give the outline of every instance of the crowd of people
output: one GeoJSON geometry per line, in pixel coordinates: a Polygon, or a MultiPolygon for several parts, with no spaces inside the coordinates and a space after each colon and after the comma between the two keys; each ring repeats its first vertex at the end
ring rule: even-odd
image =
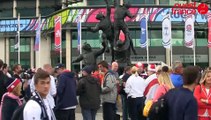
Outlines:
{"type": "Polygon", "coordinates": [[[75,110],[79,103],[83,120],[95,120],[97,112],[102,104],[103,118],[105,120],[115,120],[119,119],[117,113],[117,103],[119,98],[121,98],[122,110],[122,116],[123,120],[150,120],[150,116],[147,116],[149,111],[145,111],[148,102],[155,103],[165,96],[166,103],[168,107],[168,111],[166,114],[168,120],[210,120],[211,118],[211,68],[208,68],[203,71],[197,66],[188,66],[184,68],[182,63],[176,60],[172,66],[164,66],[153,64],[146,65],[140,62],[131,66],[125,66],[123,74],[119,72],[118,63],[114,61],[110,66],[107,61],[102,61],[97,64],[96,67],[90,66],[85,66],[81,71],[82,76],[80,76],[73,71],[66,69],[64,64],[57,64],[54,68],[49,64],[45,64],[42,68],[38,68],[35,70],[29,70],[24,73],[20,64],[14,65],[10,73],[7,64],[0,60],[0,97],[1,101],[0,108],[0,120],[75,120],[75,110]]]}

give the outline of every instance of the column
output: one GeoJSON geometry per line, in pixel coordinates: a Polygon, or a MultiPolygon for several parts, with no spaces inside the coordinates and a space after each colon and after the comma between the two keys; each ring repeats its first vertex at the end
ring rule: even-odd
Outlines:
{"type": "Polygon", "coordinates": [[[0,38],[0,46],[1,50],[0,55],[0,59],[2,59],[5,63],[6,58],[5,60],[5,54],[6,50],[5,39],[7,38],[1,37],[0,38]]]}
{"type": "Polygon", "coordinates": [[[170,50],[168,49],[166,49],[166,64],[169,66],[171,66],[171,61],[170,50]]]}
{"type": "Polygon", "coordinates": [[[17,8],[16,10],[17,6],[17,1],[15,0],[13,0],[13,18],[16,18],[17,16],[17,8]]]}
{"type": "Polygon", "coordinates": [[[48,35],[46,40],[44,37],[41,37],[41,40],[40,47],[39,51],[36,52],[36,60],[35,65],[36,63],[36,68],[42,67],[44,64],[51,64],[50,51],[51,53],[50,46],[51,41],[50,43],[50,38],[48,35]]]}
{"type": "Polygon", "coordinates": [[[159,5],[159,0],[155,0],[155,4],[158,5],[159,5]]]}
{"type": "Polygon", "coordinates": [[[33,68],[35,67],[34,62],[35,64],[34,59],[35,61],[34,56],[34,37],[31,37],[31,41],[30,54],[30,67],[33,68]]]}
{"type": "Polygon", "coordinates": [[[66,68],[70,70],[71,70],[71,65],[72,65],[71,63],[72,59],[71,61],[72,58],[72,54],[71,56],[72,50],[72,43],[71,34],[71,30],[66,30],[66,68]]]}
{"type": "Polygon", "coordinates": [[[36,17],[39,17],[40,11],[40,0],[36,0],[36,17]]]}

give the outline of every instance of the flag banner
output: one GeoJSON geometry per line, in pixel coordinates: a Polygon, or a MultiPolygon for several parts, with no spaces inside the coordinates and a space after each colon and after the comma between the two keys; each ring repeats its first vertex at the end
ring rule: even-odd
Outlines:
{"type": "Polygon", "coordinates": [[[144,14],[140,21],[141,32],[140,35],[140,47],[142,48],[146,48],[147,47],[147,43],[148,39],[147,41],[148,37],[148,33],[147,35],[148,29],[147,22],[147,18],[144,14]]]}
{"type": "Polygon", "coordinates": [[[194,46],[194,38],[195,40],[194,33],[194,22],[195,20],[194,15],[190,14],[191,15],[187,15],[185,21],[185,46],[189,48],[193,48],[194,46]]]}
{"type": "Polygon", "coordinates": [[[35,44],[34,49],[35,51],[39,51],[40,47],[39,45],[41,38],[40,34],[41,36],[41,28],[40,24],[41,22],[39,18],[38,22],[38,26],[36,32],[35,44]]]}
{"type": "Polygon", "coordinates": [[[208,25],[208,47],[211,48],[211,13],[210,11],[207,15],[208,25]]]}
{"type": "Polygon", "coordinates": [[[78,48],[78,51],[80,51],[81,45],[81,20],[80,17],[77,23],[77,30],[78,32],[77,41],[78,45],[77,43],[78,48]]]}
{"type": "Polygon", "coordinates": [[[171,45],[171,41],[172,37],[171,32],[171,23],[170,14],[168,14],[163,17],[162,26],[162,43],[164,48],[170,49],[171,45]]]}
{"type": "Polygon", "coordinates": [[[54,34],[55,44],[55,51],[61,51],[61,16],[55,16],[54,20],[55,20],[54,34]]]}

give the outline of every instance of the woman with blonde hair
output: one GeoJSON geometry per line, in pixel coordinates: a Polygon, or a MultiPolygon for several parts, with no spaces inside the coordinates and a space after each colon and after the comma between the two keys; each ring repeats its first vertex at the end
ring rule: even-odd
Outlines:
{"type": "Polygon", "coordinates": [[[23,104],[22,103],[19,97],[20,95],[21,97],[21,90],[22,84],[20,80],[21,79],[8,78],[7,83],[6,81],[7,90],[8,92],[4,94],[1,101],[0,112],[0,120],[11,120],[12,116],[17,107],[23,104]]]}
{"type": "Polygon", "coordinates": [[[194,91],[194,95],[197,101],[198,105],[198,120],[211,120],[211,88],[210,90],[211,86],[211,70],[209,69],[207,69],[202,76],[202,77],[199,83],[201,84],[197,85],[194,91]]]}
{"type": "Polygon", "coordinates": [[[145,118],[140,113],[141,108],[143,108],[144,98],[144,92],[146,85],[144,79],[138,75],[138,68],[135,66],[134,65],[131,69],[131,71],[132,75],[130,76],[126,82],[125,87],[125,89],[124,89],[127,94],[128,101],[128,105],[129,115],[131,119],[132,120],[136,120],[138,119],[141,120],[145,118]]]}
{"type": "Polygon", "coordinates": [[[173,88],[174,88],[173,83],[171,81],[170,76],[168,72],[161,72],[158,76],[158,80],[159,86],[156,91],[155,94],[154,98],[153,99],[154,102],[158,100],[161,96],[165,95],[166,92],[169,92],[167,91],[173,88]]]}

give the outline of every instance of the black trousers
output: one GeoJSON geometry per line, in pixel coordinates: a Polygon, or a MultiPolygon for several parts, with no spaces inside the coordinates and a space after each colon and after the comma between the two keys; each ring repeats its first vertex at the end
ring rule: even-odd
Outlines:
{"type": "Polygon", "coordinates": [[[116,115],[116,111],[115,113],[116,109],[115,103],[109,103],[105,102],[104,104],[103,102],[103,120],[115,120],[116,115]]]}
{"type": "Polygon", "coordinates": [[[143,103],[145,99],[142,97],[133,98],[129,97],[128,100],[128,107],[129,115],[131,119],[132,120],[143,120],[147,119],[143,116],[143,109],[144,105],[143,103]]]}
{"type": "Polygon", "coordinates": [[[55,111],[56,119],[59,120],[75,120],[75,109],[70,109],[68,110],[57,110],[55,111]]]}

